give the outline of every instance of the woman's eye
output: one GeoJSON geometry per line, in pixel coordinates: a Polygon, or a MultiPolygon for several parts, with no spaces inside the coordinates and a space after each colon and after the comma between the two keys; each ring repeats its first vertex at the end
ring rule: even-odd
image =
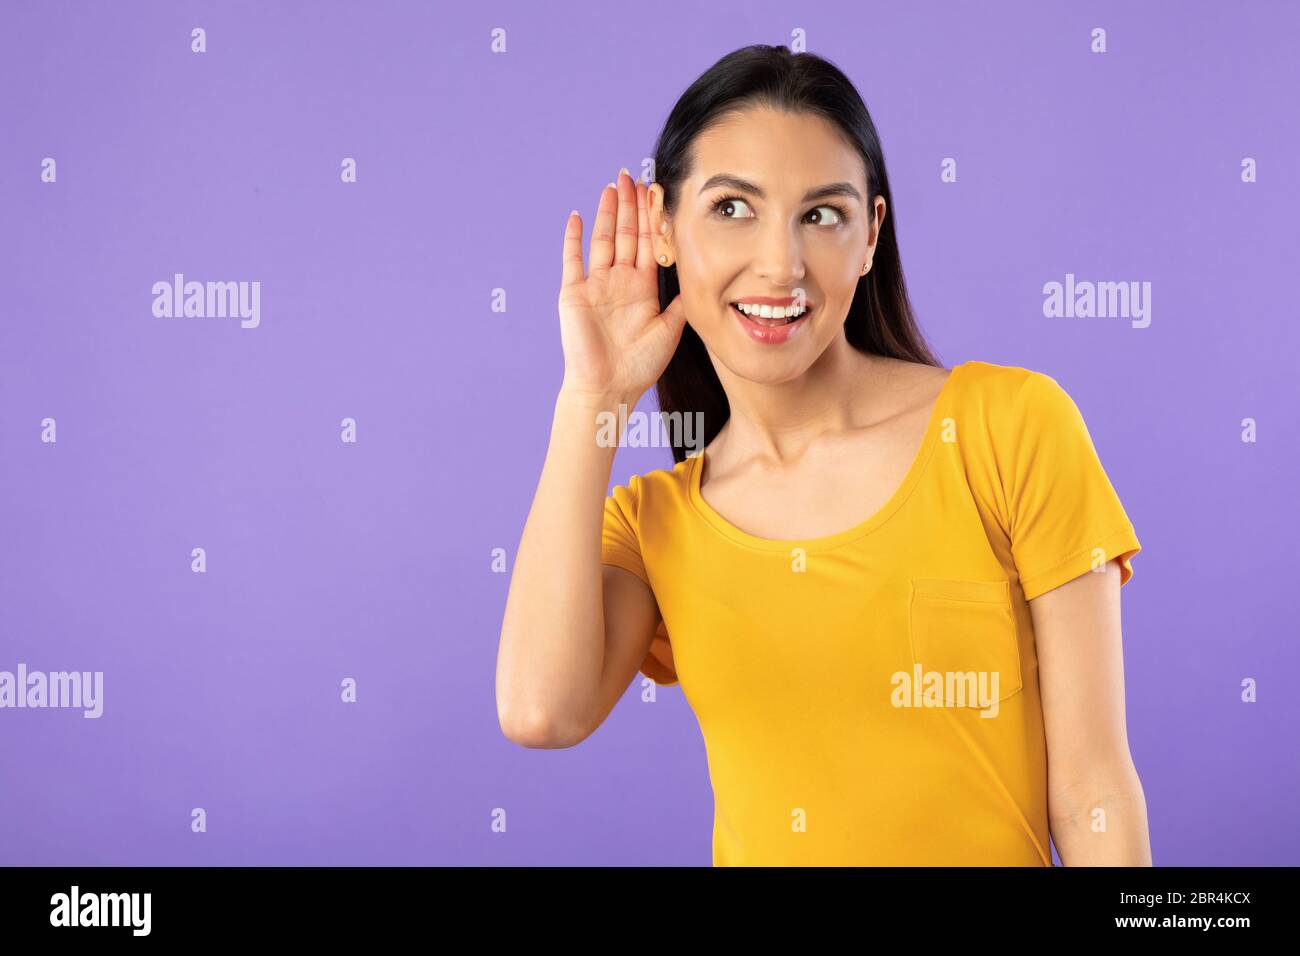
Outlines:
{"type": "Polygon", "coordinates": [[[808,215],[812,215],[820,210],[827,210],[833,218],[830,222],[825,222],[825,214],[819,219],[817,224],[822,225],[837,225],[844,221],[837,208],[829,204],[814,208],[808,215]]]}
{"type": "Polygon", "coordinates": [[[748,210],[748,206],[745,200],[738,198],[729,198],[720,201],[716,204],[715,209],[723,218],[737,219],[742,218],[749,218],[753,215],[732,215],[728,214],[727,210],[740,206],[748,210]]]}

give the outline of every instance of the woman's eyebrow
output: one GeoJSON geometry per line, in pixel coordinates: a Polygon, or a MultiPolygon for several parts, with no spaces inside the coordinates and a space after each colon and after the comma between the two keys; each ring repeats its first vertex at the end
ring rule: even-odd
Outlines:
{"type": "MultiPolygon", "coordinates": [[[[719,186],[724,186],[739,191],[748,192],[760,198],[766,198],[764,191],[757,185],[734,174],[720,173],[709,178],[702,186],[700,192],[719,186]]],[[[861,201],[861,194],[851,183],[842,181],[812,188],[803,196],[803,202],[834,196],[847,196],[861,201]]]]}

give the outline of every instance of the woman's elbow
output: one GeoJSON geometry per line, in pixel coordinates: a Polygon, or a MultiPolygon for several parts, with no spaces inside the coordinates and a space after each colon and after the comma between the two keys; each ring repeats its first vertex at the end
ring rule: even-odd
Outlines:
{"type": "Polygon", "coordinates": [[[517,715],[498,708],[498,722],[504,736],[513,743],[532,749],[562,749],[574,746],[586,737],[586,734],[577,734],[570,728],[546,715],[533,714],[517,715]]]}

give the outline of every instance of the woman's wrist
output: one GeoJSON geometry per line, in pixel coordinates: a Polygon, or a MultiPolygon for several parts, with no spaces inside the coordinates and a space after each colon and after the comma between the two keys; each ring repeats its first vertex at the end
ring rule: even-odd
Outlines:
{"type": "Polygon", "coordinates": [[[562,387],[556,398],[552,429],[552,448],[562,448],[571,456],[580,446],[585,446],[607,465],[612,463],[613,453],[620,443],[630,415],[641,396],[633,392],[623,391],[593,391],[562,387]]]}
{"type": "Polygon", "coordinates": [[[556,399],[557,408],[562,406],[596,414],[603,412],[619,413],[620,406],[629,411],[635,407],[643,392],[635,393],[631,391],[615,389],[607,390],[590,390],[562,384],[556,399]]]}

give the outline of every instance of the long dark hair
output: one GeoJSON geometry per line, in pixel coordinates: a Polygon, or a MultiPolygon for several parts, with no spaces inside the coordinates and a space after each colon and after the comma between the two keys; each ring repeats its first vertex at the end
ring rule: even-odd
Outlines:
{"type": "MultiPolygon", "coordinates": [[[[864,101],[847,77],[833,63],[812,53],[793,53],[784,46],[750,45],[726,55],[703,74],[679,97],[660,134],[654,151],[654,179],[663,187],[665,211],[671,216],[677,207],[681,183],[690,174],[691,146],[697,136],[726,115],[754,106],[767,106],[789,112],[811,112],[837,125],[861,154],[865,165],[869,210],[878,194],[886,200],[886,214],[869,274],[860,278],[845,323],[846,340],[860,352],[939,366],[917,325],[905,286],[894,225],[896,217],[879,137],[864,101]]],[[[713,441],[731,413],[727,397],[701,339],[688,323],[671,360],[657,382],[656,392],[661,413],[703,413],[703,446],[713,441]]],[[[658,267],[660,309],[665,308],[680,291],[676,266],[658,267]]],[[[674,442],[672,450],[675,462],[685,461],[687,446],[674,442]]]]}

